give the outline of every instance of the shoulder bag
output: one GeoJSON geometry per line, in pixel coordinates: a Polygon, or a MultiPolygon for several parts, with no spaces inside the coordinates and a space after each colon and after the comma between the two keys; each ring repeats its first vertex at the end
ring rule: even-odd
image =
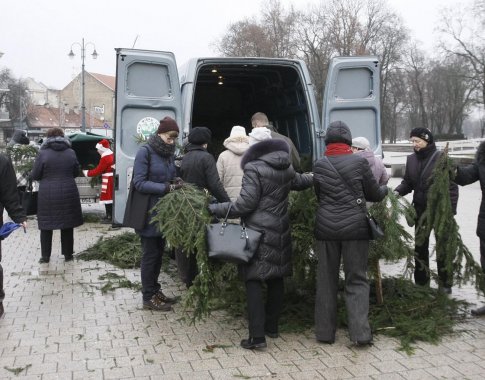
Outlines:
{"type": "Polygon", "coordinates": [[[33,190],[32,181],[30,178],[28,181],[28,185],[26,189],[26,191],[22,192],[22,207],[27,215],[33,215],[37,214],[38,196],[38,192],[34,192],[33,190]]]}
{"type": "Polygon", "coordinates": [[[356,198],[356,202],[361,208],[365,214],[369,229],[369,233],[371,237],[371,240],[376,240],[376,239],[384,237],[384,232],[375,219],[369,212],[365,206],[363,201],[355,192],[347,182],[340,174],[335,168],[327,157],[325,157],[330,165],[334,171],[340,178],[344,184],[348,189],[356,198]]]}
{"type": "MultiPolygon", "coordinates": [[[[146,222],[150,199],[150,194],[141,192],[136,189],[133,182],[133,178],[132,176],[129,192],[127,198],[123,220],[123,227],[130,227],[136,230],[142,230],[144,227],[146,222]]],[[[148,172],[147,176],[149,176],[150,163],[151,159],[151,155],[150,150],[146,147],[148,156],[148,172]]]]}
{"type": "Polygon", "coordinates": [[[206,226],[206,234],[209,258],[231,263],[240,264],[245,264],[249,262],[257,250],[264,235],[264,231],[257,231],[246,227],[243,221],[239,224],[233,224],[227,223],[228,216],[232,205],[230,205],[222,223],[213,223],[206,226]]]}

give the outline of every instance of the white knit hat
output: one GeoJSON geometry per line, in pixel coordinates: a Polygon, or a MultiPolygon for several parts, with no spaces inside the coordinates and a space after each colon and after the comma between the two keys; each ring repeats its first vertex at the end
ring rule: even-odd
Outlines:
{"type": "Polygon", "coordinates": [[[252,145],[259,142],[267,139],[271,139],[271,132],[268,128],[264,127],[256,127],[258,128],[253,128],[253,129],[249,134],[249,145],[252,145]]]}
{"type": "Polygon", "coordinates": [[[242,126],[233,126],[231,130],[230,137],[247,137],[246,131],[244,127],[242,126]]]}
{"type": "Polygon", "coordinates": [[[352,147],[358,148],[364,150],[370,150],[370,143],[368,139],[364,137],[357,137],[352,139],[352,147]]]}

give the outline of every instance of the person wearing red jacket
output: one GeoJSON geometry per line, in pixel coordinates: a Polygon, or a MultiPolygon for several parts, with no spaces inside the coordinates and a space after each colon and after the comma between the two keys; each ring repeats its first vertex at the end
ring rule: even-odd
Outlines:
{"type": "Polygon", "coordinates": [[[84,175],[87,177],[93,177],[101,175],[102,181],[101,186],[100,203],[105,205],[106,215],[102,222],[104,224],[108,224],[112,223],[113,188],[114,180],[113,173],[114,159],[114,155],[110,148],[109,140],[103,139],[96,144],[96,148],[101,157],[101,158],[96,168],[89,170],[83,170],[84,175]]]}

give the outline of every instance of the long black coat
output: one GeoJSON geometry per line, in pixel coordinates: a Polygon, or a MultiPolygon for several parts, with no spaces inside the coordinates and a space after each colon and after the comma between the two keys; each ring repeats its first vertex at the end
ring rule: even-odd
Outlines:
{"type": "MultiPolygon", "coordinates": [[[[412,154],[407,157],[405,173],[401,184],[394,189],[402,196],[403,196],[413,191],[413,204],[418,214],[423,213],[427,205],[427,193],[431,184],[433,171],[442,153],[438,152],[434,143],[432,143],[425,148],[412,154]]],[[[455,182],[451,182],[449,189],[453,211],[456,215],[456,210],[458,199],[458,187],[455,182]]]]}
{"type": "MultiPolygon", "coordinates": [[[[302,190],[311,186],[313,177],[309,174],[297,174],[290,163],[289,148],[288,144],[282,140],[264,140],[250,147],[243,156],[241,166],[244,171],[241,191],[237,200],[232,203],[230,218],[241,217],[249,228],[265,232],[264,238],[255,255],[247,265],[241,265],[240,270],[244,280],[265,280],[292,275],[291,252],[291,238],[288,211],[288,195],[291,190],[302,190]]],[[[211,211],[220,218],[225,216],[231,202],[210,205],[211,211]]]]}
{"type": "Polygon", "coordinates": [[[58,136],[58,137],[47,138],[41,147],[33,168],[31,176],[33,180],[39,181],[38,207],[38,226],[40,230],[50,230],[74,228],[83,224],[83,220],[80,199],[78,189],[75,182],[75,178],[79,173],[79,164],[75,152],[71,148],[71,142],[66,138],[58,136]]]}
{"type": "Polygon", "coordinates": [[[199,145],[189,143],[186,148],[186,152],[182,159],[180,169],[180,177],[186,182],[193,184],[202,189],[205,188],[220,202],[226,202],[231,201],[223,186],[218,173],[215,159],[206,149],[199,145]]]}
{"type": "Polygon", "coordinates": [[[318,160],[314,166],[314,187],[318,202],[315,227],[315,236],[317,240],[327,241],[370,240],[370,235],[365,210],[365,200],[375,202],[380,201],[387,195],[387,187],[378,185],[372,172],[368,162],[363,156],[355,154],[346,154],[326,157],[318,160]],[[353,190],[352,194],[340,177],[344,179],[353,190]],[[357,202],[357,197],[364,201],[360,206],[357,202]],[[334,166],[335,170],[331,168],[330,163],[334,166]]]}
{"type": "Polygon", "coordinates": [[[476,233],[481,239],[485,239],[485,142],[481,142],[477,151],[475,160],[472,164],[465,166],[459,166],[457,169],[457,174],[455,180],[456,183],[463,186],[470,184],[476,181],[480,181],[480,185],[482,193],[482,198],[479,213],[476,233]]]}

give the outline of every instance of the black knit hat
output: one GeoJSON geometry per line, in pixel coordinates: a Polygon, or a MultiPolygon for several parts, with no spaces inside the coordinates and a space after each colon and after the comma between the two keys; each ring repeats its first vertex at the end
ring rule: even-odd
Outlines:
{"type": "Polygon", "coordinates": [[[410,132],[410,137],[417,137],[421,139],[426,141],[429,144],[433,143],[434,139],[432,133],[426,128],[419,128],[421,127],[412,129],[411,134],[410,132]]]}
{"type": "Polygon", "coordinates": [[[188,142],[197,145],[202,145],[206,143],[210,143],[212,135],[211,131],[209,128],[205,127],[193,127],[189,133],[188,138],[188,142]]]}
{"type": "Polygon", "coordinates": [[[352,137],[351,132],[348,126],[342,121],[333,121],[329,126],[326,132],[325,139],[325,144],[336,143],[344,143],[352,147],[352,137]]]}

